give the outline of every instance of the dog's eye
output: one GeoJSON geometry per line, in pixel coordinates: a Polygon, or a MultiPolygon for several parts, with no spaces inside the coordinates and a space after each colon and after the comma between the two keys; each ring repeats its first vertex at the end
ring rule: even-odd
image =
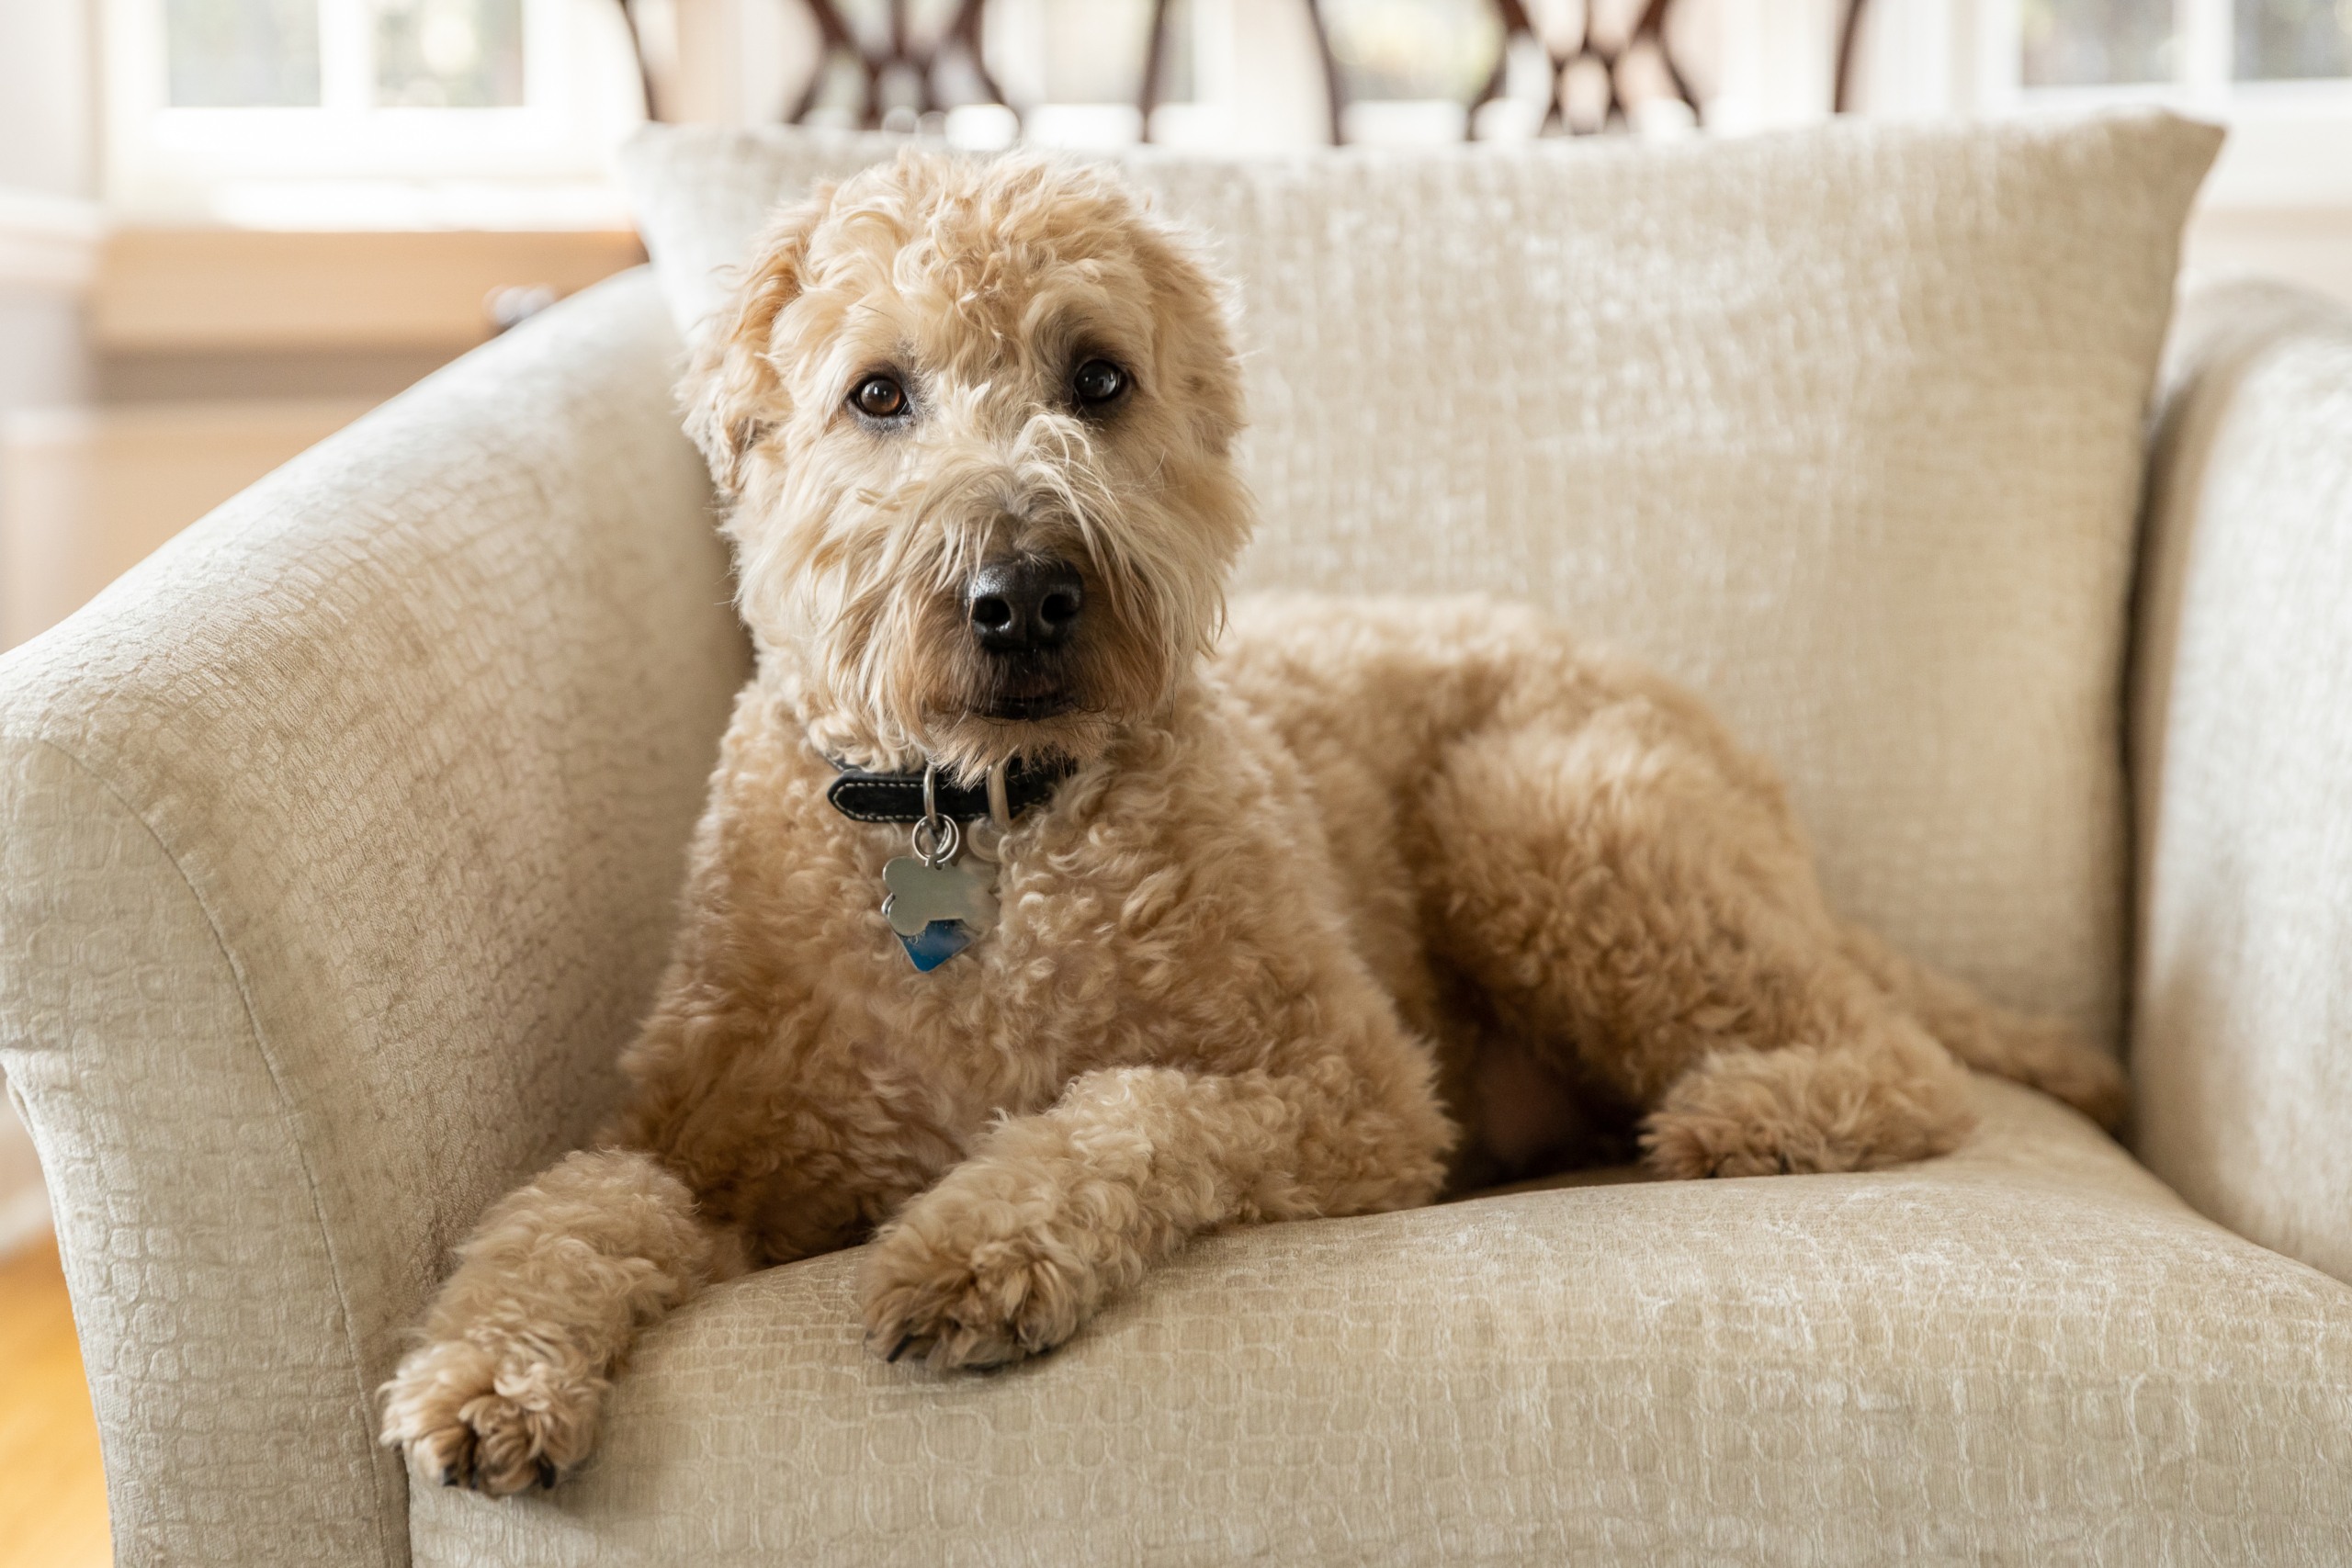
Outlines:
{"type": "Polygon", "coordinates": [[[875,419],[892,419],[907,412],[909,401],[903,385],[893,376],[878,374],[865,378],[857,384],[851,394],[851,403],[861,412],[875,419]]]}
{"type": "Polygon", "coordinates": [[[1127,388],[1128,378],[1125,372],[1109,360],[1094,357],[1079,366],[1072,378],[1072,389],[1077,400],[1082,405],[1092,407],[1106,404],[1117,399],[1127,388]]]}

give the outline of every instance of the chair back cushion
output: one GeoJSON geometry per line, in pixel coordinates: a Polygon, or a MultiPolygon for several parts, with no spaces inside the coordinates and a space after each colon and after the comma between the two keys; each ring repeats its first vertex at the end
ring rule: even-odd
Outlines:
{"type": "MultiPolygon", "coordinates": [[[[1348,592],[1481,591],[1531,600],[1694,684],[1786,773],[1840,908],[2012,1002],[2057,1010],[2111,1040],[2122,987],[2125,831],[2118,709],[2145,411],[2173,294],[2177,231],[2221,133],[2156,111],[1967,129],[1849,124],[1735,142],[1345,152],[1255,161],[1137,153],[1129,172],[1162,209],[1198,230],[1239,292],[1254,426],[1245,457],[1262,522],[1243,584],[1348,592]]],[[[888,137],[672,130],[647,133],[629,154],[644,231],[682,328],[701,322],[775,205],[896,151],[888,137]]]]}

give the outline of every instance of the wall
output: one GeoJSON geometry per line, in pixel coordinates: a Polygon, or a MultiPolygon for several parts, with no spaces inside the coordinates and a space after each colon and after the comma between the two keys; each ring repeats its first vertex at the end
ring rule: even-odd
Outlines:
{"type": "MultiPolygon", "coordinates": [[[[0,423],[20,417],[27,407],[76,401],[86,394],[89,378],[81,330],[79,295],[95,248],[96,219],[90,209],[56,196],[0,189],[0,423]]],[[[29,1140],[10,1105],[0,1108],[0,1258],[42,1233],[48,1226],[48,1208],[29,1140]]],[[[15,71],[6,37],[0,33],[0,119],[11,109],[9,75],[15,71]]],[[[0,602],[10,585],[5,558],[0,558],[0,602]]],[[[8,517],[0,512],[0,542],[9,537],[8,517]]],[[[11,475],[0,468],[0,495],[5,495],[11,475]]]]}
{"type": "MultiPolygon", "coordinates": [[[[2275,208],[2208,202],[2191,218],[2183,263],[2191,278],[2253,275],[2287,280],[2352,305],[2352,206],[2312,205],[2275,208]]],[[[2352,147],[2345,154],[2352,161],[2352,147]]]]}
{"type": "MultiPolygon", "coordinates": [[[[92,184],[94,136],[88,8],[78,0],[6,0],[0,4],[0,420],[23,408],[79,401],[89,390],[90,370],[82,333],[80,299],[94,262],[98,222],[92,184]]],[[[49,1213],[29,1141],[10,1106],[0,1109],[0,1256],[46,1230],[49,1213]]]]}

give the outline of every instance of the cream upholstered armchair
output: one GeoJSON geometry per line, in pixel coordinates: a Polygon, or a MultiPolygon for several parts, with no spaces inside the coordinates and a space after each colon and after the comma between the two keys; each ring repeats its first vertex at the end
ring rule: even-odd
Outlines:
{"type": "MultiPolygon", "coordinates": [[[[702,782],[746,662],[704,475],[671,403],[680,333],[649,274],[594,288],[444,372],[231,502],[53,632],[0,660],[0,1057],[45,1161],[102,1430],[117,1551],[124,1563],[955,1562],[2343,1562],[2352,1552],[2352,318],[2302,297],[2246,286],[2199,295],[2177,318],[2152,443],[2125,423],[2118,528],[2049,570],[1972,588],[1957,620],[2009,650],[2075,595],[2068,667],[1996,690],[1993,709],[2087,704],[2087,751],[2035,816],[2091,850],[2009,848],[1901,837],[1939,797],[1897,790],[1886,861],[1851,849],[1877,830],[1839,781],[1969,765],[1966,696],[1867,695],[1873,671],[1776,656],[1755,641],[1791,617],[1702,607],[1738,644],[1692,672],[1789,766],[1842,898],[1987,984],[2068,1002],[2092,1025],[2128,1014],[2141,1162],[2053,1101],[1986,1081],[1981,1135],[1948,1160],[1864,1176],[1556,1187],[1393,1215],[1207,1236],[1058,1354],[995,1376],[932,1378],[862,1350],[844,1254],[763,1273],[712,1292],[652,1335],[616,1386],[598,1454],[554,1493],[503,1502],[410,1487],[375,1439],[372,1398],[456,1239],[491,1198],[589,1133],[616,1089],[612,1061],[654,983],[702,782]],[[2011,863],[2086,867],[2088,941],[1997,944],[2043,901],[1995,899],[1984,946],[1935,922],[2011,863]],[[1821,739],[1741,680],[1861,691],[1905,740],[1880,758],[1821,739]],[[1921,907],[1878,863],[1956,880],[1921,907]],[[2144,460],[2147,501],[2134,571],[2131,502],[2144,460]]],[[[1289,502],[1349,465],[1297,434],[1314,333],[1264,326],[1257,405],[1286,448],[1253,458],[1275,562],[1343,585],[1384,547],[1356,523],[1289,502]]],[[[1442,545],[1397,523],[1431,581],[1519,570],[1510,550],[1559,551],[1653,624],[1720,559],[1798,561],[1765,595],[1804,595],[1817,538],[1672,545],[1637,593],[1624,551],[1584,535],[1479,544],[1482,511],[1454,504],[1442,545]]],[[[1984,313],[1917,309],[1949,280],[1888,301],[1915,344],[1984,313]]],[[[1764,376],[1827,317],[1773,309],[1764,376]]],[[[1786,478],[1784,421],[1729,467],[1786,478]]],[[[1924,616],[1843,587],[1824,615],[1924,616]]],[[[1236,254],[1253,315],[1275,287],[1246,244],[1236,254]]],[[[1714,278],[1709,320],[1736,339],[1736,284],[1714,278]]],[[[1934,590],[1988,544],[1965,541],[1913,586],[1934,590]]],[[[2154,335],[2117,384],[2145,399],[2154,335]]],[[[2170,238],[2139,290],[2169,298],[2170,238]]],[[[1399,440],[1377,417],[1330,442],[1399,440]]],[[[1777,265],[1767,232],[1739,276],[1777,265]]],[[[1856,170],[1912,156],[1871,142],[1856,170]]],[[[1382,352],[1446,352],[1408,332],[1382,352]]]]}

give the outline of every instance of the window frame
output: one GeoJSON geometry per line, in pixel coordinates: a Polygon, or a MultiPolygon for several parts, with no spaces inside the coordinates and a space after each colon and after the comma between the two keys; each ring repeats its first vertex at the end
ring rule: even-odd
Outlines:
{"type": "Polygon", "coordinates": [[[316,0],[321,11],[321,106],[186,107],[168,103],[164,0],[103,0],[101,39],[106,189],[110,201],[136,212],[207,209],[232,187],[278,182],[571,181],[600,178],[608,169],[607,150],[642,117],[626,33],[614,7],[565,0],[524,0],[524,104],[511,107],[379,107],[373,103],[365,0],[316,0]]]}
{"type": "Polygon", "coordinates": [[[2233,0],[2175,0],[2175,27],[2185,46],[2173,81],[2149,84],[2035,86],[2023,83],[2019,0],[1948,0],[1948,6],[1891,6],[1898,20],[1934,32],[1933,9],[1946,9],[1943,47],[1958,111],[1988,114],[2058,111],[2140,103],[2160,104],[2229,125],[2230,139],[2204,194],[2207,206],[2278,209],[2352,207],[2352,78],[2239,81],[2233,78],[2234,39],[2233,0]]]}

